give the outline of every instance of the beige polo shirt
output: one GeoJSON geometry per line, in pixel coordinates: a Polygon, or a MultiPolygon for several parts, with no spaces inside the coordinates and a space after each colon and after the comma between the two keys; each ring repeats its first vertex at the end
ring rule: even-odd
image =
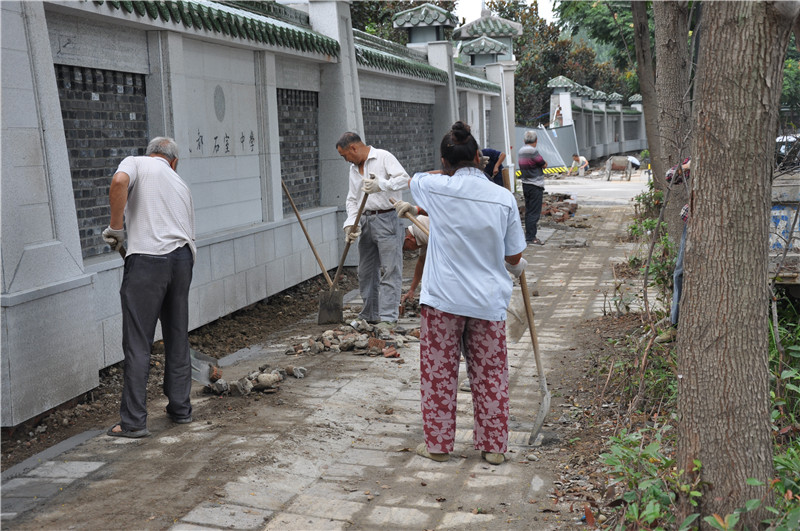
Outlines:
{"type": "Polygon", "coordinates": [[[139,254],[162,255],[167,254],[184,245],[188,244],[196,257],[194,212],[192,196],[189,187],[170,166],[166,160],[160,157],[140,156],[128,156],[120,164],[116,172],[124,172],[129,176],[128,197],[125,212],[128,245],[127,254],[139,254]]]}

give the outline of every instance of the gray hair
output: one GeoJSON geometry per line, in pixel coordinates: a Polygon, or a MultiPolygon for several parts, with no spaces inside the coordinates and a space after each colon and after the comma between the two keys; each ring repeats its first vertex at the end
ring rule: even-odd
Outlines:
{"type": "Polygon", "coordinates": [[[174,160],[178,158],[178,147],[176,143],[172,138],[166,137],[154,137],[149,143],[146,149],[145,155],[158,154],[162,155],[170,161],[174,160]]]}
{"type": "Polygon", "coordinates": [[[345,149],[351,145],[355,143],[361,143],[362,141],[361,137],[357,133],[353,132],[345,132],[336,143],[337,148],[345,149]]]}
{"type": "Polygon", "coordinates": [[[532,144],[537,142],[538,138],[538,136],[536,132],[531,130],[527,130],[524,134],[523,139],[524,143],[527,144],[532,144]]]}

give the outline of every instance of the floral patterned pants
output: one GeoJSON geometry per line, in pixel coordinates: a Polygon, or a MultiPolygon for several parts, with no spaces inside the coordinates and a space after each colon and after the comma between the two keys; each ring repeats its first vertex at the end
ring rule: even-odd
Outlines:
{"type": "Polygon", "coordinates": [[[475,449],[503,454],[507,451],[509,410],[508,397],[508,370],[505,328],[505,321],[487,321],[447,313],[425,305],[421,310],[421,327],[420,334],[421,406],[425,439],[428,451],[434,453],[449,453],[453,451],[456,426],[458,372],[462,341],[471,385],[474,413],[473,437],[475,449]]]}

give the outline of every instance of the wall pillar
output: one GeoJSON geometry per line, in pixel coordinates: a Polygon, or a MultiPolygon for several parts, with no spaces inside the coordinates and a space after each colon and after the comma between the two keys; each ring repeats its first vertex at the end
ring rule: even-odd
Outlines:
{"type": "Polygon", "coordinates": [[[455,121],[459,119],[459,104],[456,86],[456,79],[452,56],[452,44],[448,41],[428,42],[428,61],[430,65],[448,73],[448,82],[446,86],[436,88],[433,122],[434,139],[439,140],[445,135],[455,121]]]}
{"type": "Polygon", "coordinates": [[[493,147],[506,153],[506,165],[509,170],[509,176],[512,183],[512,190],[514,186],[516,159],[516,151],[522,146],[513,146],[515,135],[515,92],[514,75],[517,65],[515,61],[504,61],[486,65],[487,80],[501,85],[501,96],[492,101],[493,116],[496,108],[498,117],[492,120],[490,131],[490,136],[495,143],[502,142],[502,147],[493,147]]]}
{"type": "Polygon", "coordinates": [[[344,132],[351,131],[358,133],[368,145],[369,139],[365,138],[356,58],[349,2],[324,0],[309,2],[309,19],[314,30],[339,42],[341,47],[339,63],[321,66],[320,84],[325,91],[319,102],[319,149],[321,206],[340,206],[343,210],[348,191],[348,178],[349,164],[340,157],[335,147],[336,142],[344,132]]]}
{"type": "Polygon", "coordinates": [[[93,277],[84,271],[68,156],[44,8],[42,2],[2,2],[2,86],[3,101],[2,120],[2,285],[0,321],[2,373],[2,426],[13,426],[94,388],[99,382],[98,373],[102,356],[102,339],[93,304],[93,277]]]}
{"type": "Polygon", "coordinates": [[[276,60],[274,55],[258,51],[255,55],[256,99],[259,133],[261,141],[259,160],[261,175],[263,221],[278,221],[283,219],[283,193],[281,183],[280,137],[278,120],[276,60]]]}

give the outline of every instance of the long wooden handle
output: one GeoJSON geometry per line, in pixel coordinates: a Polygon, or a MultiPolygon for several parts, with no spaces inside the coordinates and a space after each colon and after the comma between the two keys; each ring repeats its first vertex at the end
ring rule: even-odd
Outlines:
{"type": "MultiPolygon", "coordinates": [[[[336,272],[331,287],[331,293],[334,292],[339,280],[345,259],[348,253],[351,243],[347,238],[346,243],[336,272]]],[[[366,191],[359,207],[353,227],[358,227],[362,213],[365,207],[367,199],[369,194],[366,191]]]]}
{"type": "Polygon", "coordinates": [[[307,240],[324,276],[331,288],[333,283],[325,267],[323,262],[317,252],[298,210],[288,189],[283,180],[281,182],[283,189],[286,194],[290,204],[304,233],[307,240]]]}
{"type": "Polygon", "coordinates": [[[520,285],[525,306],[531,337],[538,374],[540,378],[543,392],[547,394],[547,386],[543,368],[540,356],[539,345],[534,320],[534,313],[532,309],[526,277],[523,270],[519,277],[520,285]]]}
{"type": "Polygon", "coordinates": [[[429,232],[427,228],[414,216],[409,212],[405,212],[404,216],[417,226],[425,235],[429,237],[429,232]]]}

